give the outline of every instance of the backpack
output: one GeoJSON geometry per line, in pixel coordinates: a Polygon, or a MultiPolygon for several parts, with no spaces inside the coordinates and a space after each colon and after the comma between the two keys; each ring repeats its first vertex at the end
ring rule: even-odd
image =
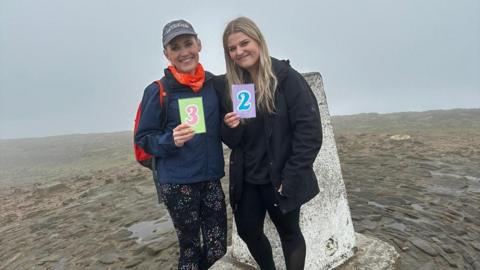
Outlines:
{"type": "MultiPolygon", "coordinates": [[[[141,165],[152,170],[154,183],[157,191],[157,195],[159,203],[162,203],[164,200],[163,196],[161,192],[159,184],[156,180],[156,170],[155,157],[147,153],[138,145],[134,141],[133,145],[134,147],[134,153],[136,161],[141,165]]],[[[163,86],[163,79],[154,82],[158,85],[159,91],[159,95],[161,110],[160,129],[164,130],[166,125],[167,119],[167,107],[169,107],[164,104],[168,104],[168,97],[167,92],[163,86]]],[[[134,136],[137,134],[138,127],[142,112],[142,103],[139,104],[134,122],[134,136]]]]}

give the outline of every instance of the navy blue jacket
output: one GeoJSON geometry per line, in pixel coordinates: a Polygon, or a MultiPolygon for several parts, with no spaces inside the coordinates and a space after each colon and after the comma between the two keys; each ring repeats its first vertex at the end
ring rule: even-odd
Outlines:
{"type": "Polygon", "coordinates": [[[134,142],[156,158],[156,180],[160,183],[168,183],[185,184],[219,179],[224,176],[224,167],[223,150],[220,135],[220,117],[217,93],[214,87],[212,74],[207,71],[203,88],[197,93],[193,92],[190,88],[177,82],[169,70],[165,68],[165,75],[164,86],[167,90],[168,94],[167,115],[165,130],[160,130],[161,112],[158,84],[153,83],[146,87],[142,100],[142,112],[134,142]],[[180,118],[178,98],[202,97],[207,133],[195,134],[193,138],[181,147],[176,147],[173,140],[173,129],[180,124],[180,118]]]}

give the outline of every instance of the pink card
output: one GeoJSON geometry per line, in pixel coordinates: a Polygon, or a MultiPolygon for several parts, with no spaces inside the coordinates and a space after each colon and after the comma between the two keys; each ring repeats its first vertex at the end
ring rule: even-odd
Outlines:
{"type": "Polygon", "coordinates": [[[233,111],[241,118],[256,118],[255,95],[254,84],[239,84],[237,85],[232,85],[232,95],[233,111]]]}

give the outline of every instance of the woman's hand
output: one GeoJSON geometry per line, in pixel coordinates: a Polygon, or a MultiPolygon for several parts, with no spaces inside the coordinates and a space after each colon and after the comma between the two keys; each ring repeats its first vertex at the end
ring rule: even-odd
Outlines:
{"type": "Polygon", "coordinates": [[[237,128],[240,123],[240,119],[235,112],[229,112],[231,113],[227,113],[224,118],[224,122],[228,127],[233,128],[237,128]]]}
{"type": "Polygon", "coordinates": [[[194,134],[194,130],[188,125],[184,123],[182,123],[173,129],[173,136],[174,142],[176,147],[181,147],[188,141],[193,138],[194,134]]]}

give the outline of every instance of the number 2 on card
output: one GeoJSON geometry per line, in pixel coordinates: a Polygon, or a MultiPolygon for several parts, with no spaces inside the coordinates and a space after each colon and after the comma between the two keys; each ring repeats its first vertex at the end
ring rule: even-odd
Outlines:
{"type": "Polygon", "coordinates": [[[239,92],[238,91],[237,97],[240,101],[238,108],[239,111],[247,111],[249,110],[251,106],[250,97],[250,92],[244,90],[239,92]]]}

